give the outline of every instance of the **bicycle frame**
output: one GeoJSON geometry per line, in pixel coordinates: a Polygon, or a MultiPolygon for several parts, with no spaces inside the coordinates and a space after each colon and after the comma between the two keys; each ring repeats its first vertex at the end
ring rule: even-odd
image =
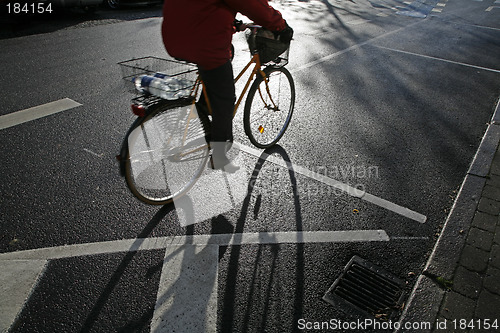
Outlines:
{"type": "MultiPolygon", "coordinates": [[[[253,80],[255,75],[259,74],[265,78],[266,74],[261,68],[262,66],[258,52],[252,56],[252,57],[245,67],[241,70],[234,80],[234,84],[245,74],[252,64],[255,64],[252,71],[235,105],[233,113],[233,118],[236,113],[238,108],[253,80]]],[[[203,88],[203,95],[207,103],[207,106],[209,110],[209,114],[212,114],[212,110],[210,102],[202,79],[198,77],[195,84],[193,88],[194,96],[197,96],[200,84],[203,88]]],[[[268,86],[266,80],[266,90],[268,91],[268,95],[271,97],[268,86]]],[[[271,98],[271,100],[274,106],[274,103],[271,98]]]]}

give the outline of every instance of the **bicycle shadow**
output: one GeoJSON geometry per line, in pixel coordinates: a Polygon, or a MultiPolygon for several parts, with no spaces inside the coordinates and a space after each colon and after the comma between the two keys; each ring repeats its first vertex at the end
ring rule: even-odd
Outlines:
{"type": "MultiPolygon", "coordinates": [[[[246,222],[250,213],[257,214],[260,207],[259,203],[252,207],[252,199],[257,180],[266,161],[272,154],[278,154],[286,162],[293,192],[296,219],[295,230],[302,231],[302,218],[300,202],[297,190],[297,182],[290,159],[285,150],[278,146],[263,152],[258,159],[248,182],[246,195],[243,201],[235,227],[222,215],[211,218],[211,230],[207,239],[203,241],[196,237],[204,235],[195,235],[195,224],[187,225],[185,234],[193,237],[186,237],[184,243],[167,248],[162,266],[162,274],[155,311],[151,324],[151,332],[170,331],[209,332],[213,331],[234,332],[235,312],[238,307],[236,295],[236,287],[238,280],[240,260],[244,257],[242,246],[246,222]],[[224,259],[225,251],[230,251],[226,277],[223,282],[224,287],[219,287],[219,278],[223,276],[219,271],[219,262],[224,259]],[[218,294],[222,290],[224,295],[222,302],[218,305],[218,294]]],[[[279,283],[277,276],[280,248],[271,235],[267,239],[271,241],[270,247],[272,255],[270,271],[266,287],[262,288],[262,281],[257,281],[260,259],[264,257],[266,250],[260,245],[254,264],[250,283],[249,301],[246,308],[240,309],[239,315],[245,316],[243,322],[238,321],[238,325],[244,325],[243,331],[248,331],[255,318],[251,316],[251,299],[254,289],[265,293],[266,297],[262,311],[261,326],[265,329],[272,304],[272,290],[275,283],[279,283]]],[[[295,288],[293,304],[293,318],[291,322],[297,322],[303,315],[304,290],[303,286],[304,274],[304,245],[298,240],[295,251],[295,288]]],[[[194,203],[189,196],[183,196],[184,213],[193,214],[189,219],[194,219],[194,203]]]]}
{"type": "MultiPolygon", "coordinates": [[[[280,155],[287,165],[293,193],[295,212],[295,227],[296,231],[303,231],[303,225],[300,201],[297,189],[297,181],[290,158],[285,150],[281,146],[277,145],[263,151],[256,164],[249,182],[247,194],[243,202],[240,215],[237,221],[234,233],[239,237],[243,234],[251,205],[251,200],[256,184],[257,179],[265,162],[271,155],[276,154],[280,155]]],[[[228,266],[225,284],[224,297],[219,311],[222,315],[219,321],[220,332],[232,332],[235,324],[235,309],[237,308],[235,291],[238,278],[239,266],[239,262],[242,255],[242,246],[233,246],[231,250],[228,266]]],[[[304,276],[304,244],[299,241],[296,245],[296,256],[295,263],[296,267],[295,280],[295,292],[293,319],[292,323],[296,322],[303,317],[303,312],[304,290],[303,286],[304,276]]],[[[271,304],[270,300],[272,287],[276,273],[279,250],[279,244],[272,244],[271,249],[273,257],[270,272],[264,309],[260,311],[264,314],[261,320],[261,331],[265,331],[265,325],[271,304]]],[[[252,291],[259,286],[258,282],[252,279],[245,314],[245,316],[242,324],[244,327],[243,331],[247,331],[251,325],[250,320],[250,309],[251,305],[252,291]]],[[[255,262],[253,276],[255,278],[257,274],[259,260],[262,256],[261,245],[259,248],[255,262]]],[[[261,197],[258,197],[253,211],[255,216],[260,208],[261,202],[261,197]]]]}

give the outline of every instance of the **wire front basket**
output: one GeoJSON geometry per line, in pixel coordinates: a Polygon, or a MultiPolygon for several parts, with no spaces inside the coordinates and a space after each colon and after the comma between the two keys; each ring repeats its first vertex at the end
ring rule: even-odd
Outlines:
{"type": "Polygon", "coordinates": [[[117,63],[121,69],[125,86],[130,92],[138,94],[144,94],[138,83],[141,77],[145,75],[159,78],[163,78],[167,77],[174,78],[183,82],[182,90],[191,89],[194,85],[197,75],[197,66],[193,64],[185,62],[149,56],[125,61],[117,63]]]}
{"type": "Polygon", "coordinates": [[[258,53],[262,64],[270,64],[279,67],[284,66],[288,63],[290,43],[284,43],[276,39],[271,31],[261,28],[257,29],[252,29],[250,33],[247,34],[247,40],[251,53],[254,54],[258,53]]]}

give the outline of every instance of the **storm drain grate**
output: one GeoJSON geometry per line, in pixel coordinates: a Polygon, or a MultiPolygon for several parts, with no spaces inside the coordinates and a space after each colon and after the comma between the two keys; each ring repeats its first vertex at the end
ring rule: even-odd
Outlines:
{"type": "Polygon", "coordinates": [[[345,311],[347,306],[365,317],[388,319],[395,310],[399,307],[402,296],[402,291],[404,286],[404,282],[385,270],[355,255],[347,265],[341,275],[332,285],[322,299],[336,306],[341,306],[345,311]]]}

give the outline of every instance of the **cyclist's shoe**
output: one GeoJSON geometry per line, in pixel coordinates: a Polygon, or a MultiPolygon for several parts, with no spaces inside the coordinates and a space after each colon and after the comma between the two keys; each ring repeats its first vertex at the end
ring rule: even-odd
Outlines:
{"type": "Polygon", "coordinates": [[[229,173],[234,173],[240,169],[240,167],[236,165],[226,156],[226,152],[230,143],[232,146],[232,143],[222,142],[211,142],[210,144],[213,151],[210,161],[210,168],[218,170],[222,170],[229,173]]]}
{"type": "Polygon", "coordinates": [[[241,168],[237,165],[236,165],[227,158],[217,158],[212,155],[210,159],[210,168],[216,170],[222,170],[225,172],[230,173],[234,173],[236,172],[241,168]]]}

